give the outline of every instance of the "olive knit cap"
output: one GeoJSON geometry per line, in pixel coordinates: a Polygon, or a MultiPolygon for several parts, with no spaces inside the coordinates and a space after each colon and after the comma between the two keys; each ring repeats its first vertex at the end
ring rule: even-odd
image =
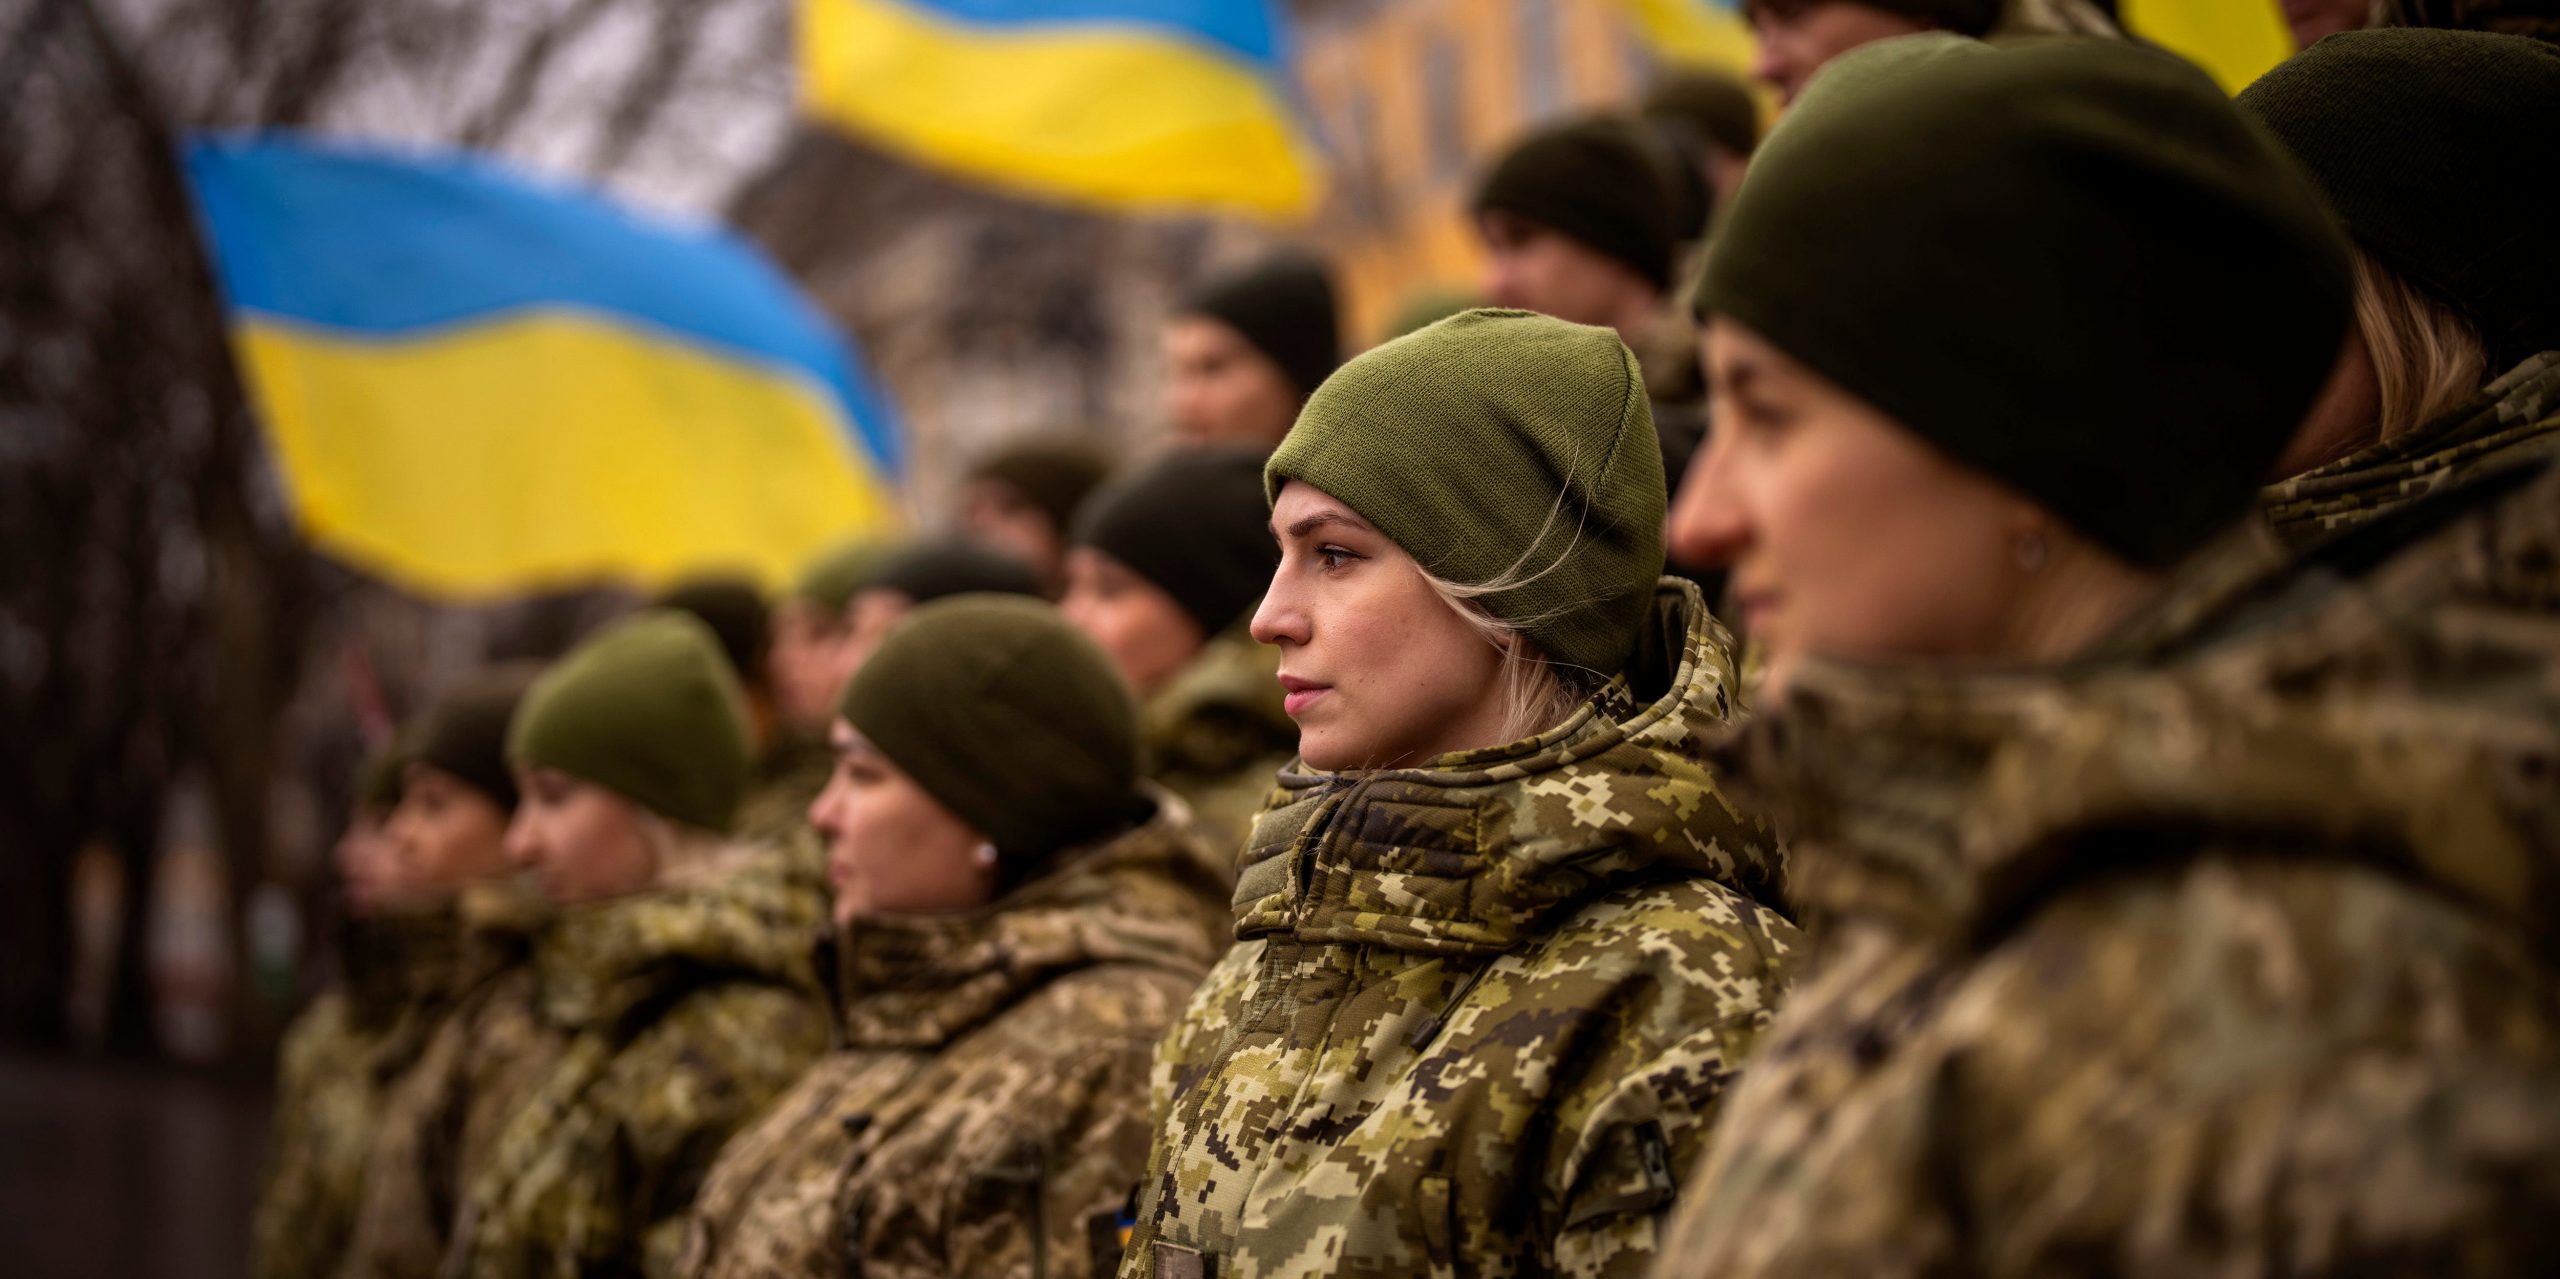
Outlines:
{"type": "Polygon", "coordinates": [[[910,543],[885,555],[856,590],[856,594],[873,589],[894,590],[919,603],[965,593],[1039,594],[1039,585],[1030,568],[1016,559],[965,541],[933,539],[910,543]]]}
{"type": "Polygon", "coordinates": [[[850,540],[832,548],[808,564],[792,587],[791,597],[832,615],[842,615],[855,594],[891,550],[889,544],[870,538],[850,540]]]}
{"type": "Polygon", "coordinates": [[[667,589],[648,606],[685,613],[702,622],[711,632],[745,688],[761,688],[766,684],[771,637],[771,611],[759,587],[750,579],[737,574],[717,573],[691,577],[667,589]]]}
{"type": "Polygon", "coordinates": [[[508,760],[508,734],[515,712],[541,668],[531,663],[506,663],[474,672],[434,701],[407,735],[407,761],[432,766],[479,790],[501,809],[510,813],[518,806],[518,788],[508,760]]]}
{"type": "Polygon", "coordinates": [[[1129,692],[1100,648],[1041,601],[1012,595],[957,596],[917,608],[889,631],[849,684],[839,706],[844,720],[945,808],[992,843],[1017,874],[1061,849],[1107,833],[1139,811],[1136,717],[1129,692]]]}
{"type": "Polygon", "coordinates": [[[2401,28],[2344,33],[2321,41],[2274,68],[2238,96],[2238,105],[2277,135],[2327,195],[2354,241],[2381,264],[2468,321],[2484,342],[2494,376],[2528,356],[2560,346],[2560,237],[2553,234],[2560,198],[2560,48],[2519,36],[2401,28]]]}
{"type": "Polygon", "coordinates": [[[1595,114],[1541,127],[1520,139],[1489,169],[1472,200],[1475,213],[1501,210],[1550,229],[1620,263],[1658,289],[1669,290],[1677,246],[1704,218],[1704,209],[1681,209],[1681,168],[1666,146],[1633,119],[1595,114]]]}
{"type": "Polygon", "coordinates": [[[518,709],[509,733],[508,755],[518,769],[548,768],[605,788],[665,817],[714,832],[728,832],[750,780],[748,715],[737,679],[709,629],[691,615],[654,609],[615,623],[580,645],[535,682],[518,709]]]}
{"type": "Polygon", "coordinates": [[[967,474],[970,480],[989,481],[1011,489],[1039,511],[1061,532],[1069,527],[1078,509],[1111,472],[1112,458],[1096,444],[1073,438],[1040,438],[1020,441],[1004,446],[979,461],[967,474]]]}
{"type": "Polygon", "coordinates": [[[1522,311],[1479,309],[1440,322],[1356,356],[1312,398],[1263,471],[1266,501],[1275,501],[1284,481],[1300,480],[1349,507],[1438,577],[1466,585],[1519,580],[1475,602],[1532,639],[1550,660],[1608,677],[1624,667],[1663,569],[1664,475],[1648,401],[1635,358],[1612,331],[1522,311]]]}
{"type": "Polygon", "coordinates": [[[2139,565],[2165,568],[2241,517],[2338,360],[2349,316],[2349,252],[2314,189],[2267,134],[2247,121],[2200,70],[2162,51],[2117,41],[2052,39],[1998,46],[1935,33],[1878,42],[1844,55],[1819,72],[1763,145],[1723,222],[1700,284],[1700,307],[1738,322],[1965,465],[2035,502],[2103,547],[2139,565]]]}
{"type": "Polygon", "coordinates": [[[1104,552],[1175,601],[1203,632],[1213,637],[1233,626],[1266,594],[1278,559],[1262,496],[1263,455],[1253,448],[1209,447],[1177,451],[1105,488],[1093,498],[1078,520],[1073,543],[1104,552]]]}
{"type": "Polygon", "coordinates": [[[1183,300],[1176,313],[1204,316],[1227,324],[1278,366],[1303,396],[1313,391],[1342,361],[1338,306],[1330,272],[1321,261],[1298,252],[1281,252],[1245,269],[1212,279],[1183,300]]]}

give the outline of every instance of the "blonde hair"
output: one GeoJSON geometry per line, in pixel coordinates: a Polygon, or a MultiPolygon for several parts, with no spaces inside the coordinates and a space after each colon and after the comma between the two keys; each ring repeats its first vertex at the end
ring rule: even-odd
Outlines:
{"type": "Polygon", "coordinates": [[[1532,572],[1526,564],[1559,523],[1565,502],[1561,489],[1542,526],[1513,564],[1487,582],[1468,584],[1445,579],[1416,564],[1417,571],[1435,595],[1502,655],[1494,687],[1502,709],[1499,741],[1505,743],[1524,739],[1558,725],[1572,714],[1606,674],[1553,662],[1524,631],[1537,618],[1513,623],[1493,616],[1479,600],[1526,586],[1565,565],[1581,535],[1579,527],[1550,563],[1532,572]]]}
{"type": "Polygon", "coordinates": [[[2446,413],[2474,397],[2485,382],[2487,358],[2482,341],[2467,321],[2358,249],[2354,256],[2354,309],[2358,330],[2371,360],[2377,386],[2379,438],[2386,442],[2446,413]]]}

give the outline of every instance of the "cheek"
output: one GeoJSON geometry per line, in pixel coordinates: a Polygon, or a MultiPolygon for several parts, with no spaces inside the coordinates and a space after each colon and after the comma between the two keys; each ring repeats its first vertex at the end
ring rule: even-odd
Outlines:
{"type": "Polygon", "coordinates": [[[1834,481],[1779,489],[1770,508],[1769,544],[1781,570],[1790,602],[1780,643],[1799,649],[1855,657],[1919,656],[1963,651],[1996,605],[2007,579],[1999,559],[2001,541],[1985,511],[1927,486],[1878,475],[1834,475],[1834,481]],[[1840,512],[1858,512],[1856,519],[1841,519],[1840,512]]]}

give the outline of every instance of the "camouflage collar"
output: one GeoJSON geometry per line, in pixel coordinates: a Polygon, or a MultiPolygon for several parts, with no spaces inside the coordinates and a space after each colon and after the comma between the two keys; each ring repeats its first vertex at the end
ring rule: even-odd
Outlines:
{"type": "Polygon", "coordinates": [[[2270,521],[2291,545],[2304,546],[2325,535],[2405,506],[2458,477],[2504,460],[2560,449],[2560,350],[2533,355],[2489,384],[2477,398],[2431,422],[2264,490],[2260,502],[2270,521]]]}
{"type": "Polygon", "coordinates": [[[613,1027],[668,998],[713,981],[741,980],[816,989],[809,965],[809,941],[821,927],[823,887],[776,851],[740,845],[722,852],[716,872],[627,898],[558,909],[537,940],[533,953],[545,1016],[553,1025],[572,1030],[613,1027]]]}
{"type": "Polygon", "coordinates": [[[360,1026],[383,1026],[423,1003],[440,1000],[458,985],[462,949],[461,923],[455,909],[448,907],[392,911],[348,920],[341,945],[350,1019],[360,1026]]]}
{"type": "Polygon", "coordinates": [[[1215,900],[1217,890],[1205,856],[1192,845],[1181,806],[1164,796],[1149,821],[1083,851],[1064,854],[1059,868],[984,909],[936,915],[878,915],[858,919],[822,941],[818,966],[828,980],[843,1048],[931,1050],[991,1018],[1053,980],[1100,964],[1139,964],[1197,975],[1214,955],[1197,899],[1215,900]]]}
{"type": "Polygon", "coordinates": [[[1692,583],[1664,578],[1637,662],[1554,730],[1510,745],[1445,757],[1417,768],[1346,774],[1287,773],[1249,840],[1234,897],[1239,938],[1282,933],[1305,941],[1375,945],[1433,953],[1499,953],[1539,934],[1563,913],[1612,887],[1649,878],[1709,878],[1766,903],[1777,900],[1782,859],[1766,831],[1733,808],[1700,758],[1703,741],[1733,717],[1733,640],[1705,609],[1692,583]],[[1659,689],[1648,703],[1636,705],[1633,687],[1659,689]]]}

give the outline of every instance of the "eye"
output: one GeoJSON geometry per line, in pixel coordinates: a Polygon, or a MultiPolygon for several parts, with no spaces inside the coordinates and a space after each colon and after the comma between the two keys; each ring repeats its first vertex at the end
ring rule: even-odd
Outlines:
{"type": "Polygon", "coordinates": [[[1315,553],[1321,564],[1323,571],[1331,572],[1337,571],[1364,557],[1336,545],[1327,544],[1318,547],[1315,553]]]}

